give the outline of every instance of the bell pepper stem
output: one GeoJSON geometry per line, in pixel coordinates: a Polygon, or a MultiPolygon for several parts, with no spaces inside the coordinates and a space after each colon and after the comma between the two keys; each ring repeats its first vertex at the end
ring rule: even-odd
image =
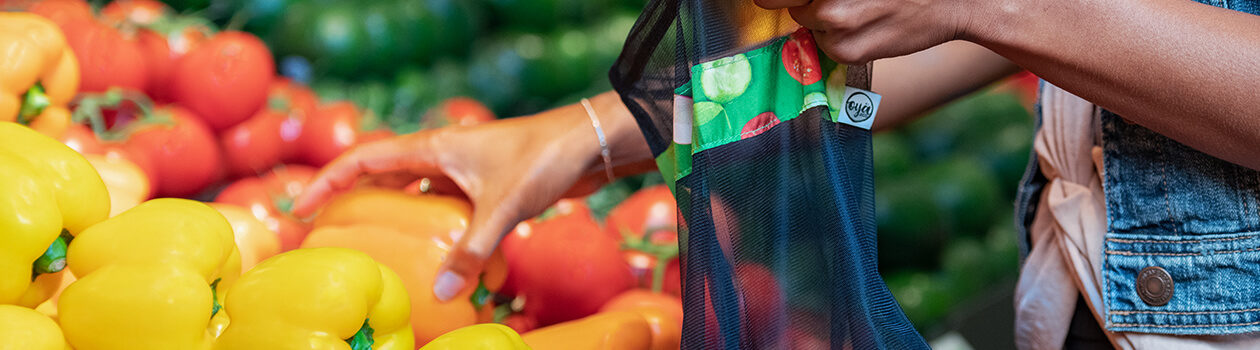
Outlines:
{"type": "Polygon", "coordinates": [[[373,335],[374,331],[369,324],[370,319],[365,319],[365,320],[361,328],[350,338],[346,339],[346,341],[350,346],[352,350],[371,350],[374,343],[373,335]]]}
{"type": "Polygon", "coordinates": [[[471,302],[475,309],[479,309],[491,301],[492,293],[488,290],[483,282],[479,282],[477,287],[474,291],[469,298],[471,302]]]}
{"type": "Polygon", "coordinates": [[[222,307],[218,300],[217,294],[218,294],[217,290],[217,286],[221,279],[222,278],[218,278],[210,284],[210,286],[212,293],[212,312],[211,317],[213,317],[222,307]]]}
{"type": "Polygon", "coordinates": [[[68,244],[72,238],[64,228],[62,234],[53,241],[42,255],[33,262],[32,269],[32,280],[41,274],[46,274],[59,272],[65,268],[66,264],[66,256],[68,244]]]}
{"type": "Polygon", "coordinates": [[[33,119],[42,114],[45,109],[51,105],[51,101],[46,94],[41,83],[36,83],[25,93],[18,117],[19,124],[29,124],[33,119]]]}

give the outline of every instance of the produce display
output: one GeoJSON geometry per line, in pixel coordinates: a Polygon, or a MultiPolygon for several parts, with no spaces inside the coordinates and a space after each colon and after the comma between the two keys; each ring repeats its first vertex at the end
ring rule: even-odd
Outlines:
{"type": "MultiPolygon", "coordinates": [[[[0,0],[0,179],[0,242],[0,349],[501,349],[676,349],[683,334],[677,209],[672,195],[658,174],[622,178],[587,197],[563,199],[541,215],[521,223],[505,237],[480,277],[447,303],[433,295],[434,275],[468,225],[473,208],[464,198],[429,193],[422,181],[402,189],[361,186],[333,198],[313,218],[296,218],[290,207],[321,167],[356,145],[429,128],[470,125],[537,112],[610,89],[606,75],[645,0],[374,0],[362,2],[274,0],[0,0]]],[[[940,329],[955,306],[1014,276],[1017,256],[1009,207],[1028,156],[1032,123],[1026,108],[1035,80],[1023,79],[965,99],[907,127],[874,137],[880,267],[902,307],[921,330],[940,329]]],[[[756,264],[734,268],[748,293],[740,297],[766,305],[782,304],[775,277],[756,264]]],[[[752,324],[778,323],[783,310],[751,309],[752,324]]],[[[788,343],[808,348],[809,338],[789,335],[788,343]]]]}

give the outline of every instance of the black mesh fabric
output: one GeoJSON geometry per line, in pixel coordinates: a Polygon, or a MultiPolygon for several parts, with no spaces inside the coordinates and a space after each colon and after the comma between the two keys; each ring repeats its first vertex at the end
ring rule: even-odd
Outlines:
{"type": "MultiPolygon", "coordinates": [[[[870,131],[831,121],[826,105],[814,107],[757,135],[690,154],[690,173],[676,178],[673,185],[679,208],[679,228],[684,308],[683,349],[912,349],[928,347],[911,325],[878,274],[876,252],[870,131]]],[[[675,107],[675,92],[691,80],[691,66],[741,52],[792,31],[796,26],[785,14],[757,9],[750,0],[652,0],[632,30],[622,54],[610,73],[613,85],[636,118],[653,152],[659,156],[672,150],[675,107]]],[[[848,84],[869,86],[868,69],[850,67],[848,84]]]]}

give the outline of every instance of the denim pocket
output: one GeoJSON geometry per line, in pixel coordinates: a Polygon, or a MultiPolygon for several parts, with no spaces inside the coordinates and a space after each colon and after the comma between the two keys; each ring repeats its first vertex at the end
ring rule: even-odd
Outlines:
{"type": "Polygon", "coordinates": [[[1260,173],[1204,154],[1138,125],[1128,123],[1118,116],[1104,111],[1102,118],[1104,141],[1104,189],[1106,193],[1108,229],[1106,236],[1103,277],[1107,330],[1171,334],[1229,334],[1260,331],[1260,173]]]}
{"type": "Polygon", "coordinates": [[[1142,235],[1131,235],[1108,233],[1105,244],[1104,295],[1107,306],[1106,327],[1112,331],[1124,331],[1172,334],[1233,334],[1260,330],[1260,294],[1256,291],[1257,278],[1260,271],[1260,235],[1256,232],[1224,235],[1212,235],[1183,239],[1150,239],[1142,235]],[[1169,279],[1170,295],[1164,305],[1154,305],[1141,293],[1151,293],[1148,283],[1158,283],[1148,276],[1142,276],[1142,270],[1153,267],[1161,268],[1169,279]]]}

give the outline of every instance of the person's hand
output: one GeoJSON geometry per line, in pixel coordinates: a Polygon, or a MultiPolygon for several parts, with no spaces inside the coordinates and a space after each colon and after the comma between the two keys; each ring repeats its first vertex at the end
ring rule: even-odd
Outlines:
{"type": "Polygon", "coordinates": [[[797,23],[812,30],[819,48],[835,61],[846,64],[859,64],[882,58],[901,56],[923,50],[951,40],[968,38],[981,13],[980,8],[994,2],[971,0],[753,0],[757,5],[769,9],[787,9],[797,23]]]}
{"type": "MultiPolygon", "coordinates": [[[[439,299],[446,300],[457,294],[470,281],[475,281],[500,239],[520,221],[537,215],[560,198],[592,192],[605,181],[599,145],[590,121],[581,106],[568,106],[527,117],[505,119],[477,126],[434,129],[360,145],[348,151],[323,168],[294,204],[294,213],[300,217],[310,216],[333,195],[363,182],[399,187],[421,178],[430,178],[438,187],[449,183],[472,203],[473,211],[467,232],[460,238],[440,269],[434,289],[439,299]]],[[[635,136],[639,145],[643,142],[636,129],[630,134],[608,128],[624,128],[624,123],[610,120],[605,127],[611,138],[635,136]]],[[[604,94],[591,100],[605,106],[614,105],[627,115],[615,94],[604,94]]],[[[621,116],[610,106],[609,117],[621,116]]]]}

